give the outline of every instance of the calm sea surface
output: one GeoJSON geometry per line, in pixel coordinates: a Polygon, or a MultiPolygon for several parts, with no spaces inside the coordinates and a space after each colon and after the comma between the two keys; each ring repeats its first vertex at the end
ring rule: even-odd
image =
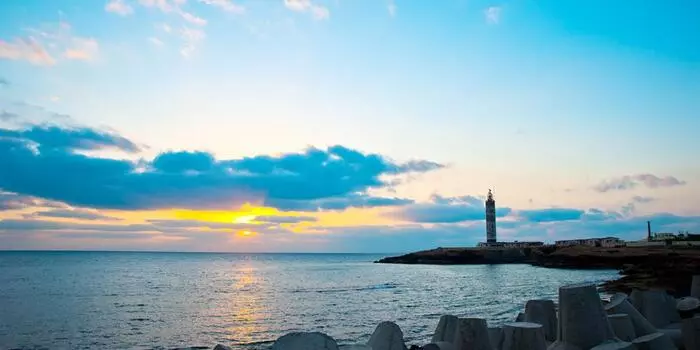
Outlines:
{"type": "Polygon", "coordinates": [[[617,277],[616,271],[584,271],[547,269],[521,265],[422,266],[373,264],[379,255],[300,254],[124,253],[120,252],[0,252],[0,348],[101,349],[138,349],[212,346],[218,342],[242,349],[266,349],[277,336],[292,331],[323,331],[342,343],[365,342],[379,321],[392,320],[400,325],[409,343],[428,341],[440,315],[448,313],[459,316],[484,317],[493,325],[512,320],[529,298],[556,298],[558,285],[577,282],[599,282],[617,277]]]}

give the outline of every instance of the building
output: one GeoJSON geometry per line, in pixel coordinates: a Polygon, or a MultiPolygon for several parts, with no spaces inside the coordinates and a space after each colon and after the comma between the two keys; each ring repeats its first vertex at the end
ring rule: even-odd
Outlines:
{"type": "Polygon", "coordinates": [[[497,242],[493,243],[483,242],[478,243],[478,247],[484,248],[489,247],[515,248],[519,248],[536,247],[542,246],[545,244],[543,242],[535,241],[527,241],[521,242],[515,241],[513,242],[497,242]]]}
{"type": "Polygon", "coordinates": [[[555,246],[560,247],[573,246],[582,245],[594,247],[619,247],[625,245],[624,241],[620,240],[619,238],[613,237],[606,237],[602,238],[589,238],[583,239],[561,240],[555,241],[555,246]]]}
{"type": "Polygon", "coordinates": [[[486,243],[497,243],[496,226],[495,201],[492,192],[489,188],[485,204],[486,226],[486,237],[487,235],[486,243]]]}
{"type": "Polygon", "coordinates": [[[496,231],[496,206],[494,197],[492,191],[489,189],[485,203],[486,233],[486,242],[482,242],[478,243],[478,247],[491,247],[514,248],[536,247],[545,244],[542,242],[520,242],[516,241],[512,242],[498,242],[496,231]]]}

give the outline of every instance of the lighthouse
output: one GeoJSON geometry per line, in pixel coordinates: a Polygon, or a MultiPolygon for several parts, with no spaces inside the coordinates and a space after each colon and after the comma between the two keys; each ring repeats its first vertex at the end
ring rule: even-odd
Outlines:
{"type": "Polygon", "coordinates": [[[495,205],[495,201],[493,197],[492,191],[489,189],[486,201],[485,202],[486,229],[486,244],[497,243],[496,228],[496,220],[495,205]]]}

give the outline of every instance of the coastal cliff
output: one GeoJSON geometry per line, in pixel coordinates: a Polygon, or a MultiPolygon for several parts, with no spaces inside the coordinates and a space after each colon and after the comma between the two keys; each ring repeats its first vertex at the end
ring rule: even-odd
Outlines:
{"type": "Polygon", "coordinates": [[[529,248],[439,248],[381,259],[376,263],[415,264],[437,264],[444,265],[467,264],[529,264],[549,268],[594,269],[620,269],[621,278],[607,282],[602,287],[604,291],[629,293],[633,289],[648,289],[659,288],[667,290],[671,295],[685,295],[689,294],[691,277],[700,270],[700,249],[688,247],[634,247],[606,248],[582,246],[564,247],[545,246],[529,248]]]}

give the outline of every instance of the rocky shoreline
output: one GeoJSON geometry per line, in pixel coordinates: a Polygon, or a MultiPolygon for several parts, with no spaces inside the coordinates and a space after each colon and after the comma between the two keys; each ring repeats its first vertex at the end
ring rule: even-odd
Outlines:
{"type": "Polygon", "coordinates": [[[700,271],[700,249],[696,247],[631,247],[607,248],[580,246],[559,248],[552,246],[531,248],[440,248],[406,254],[401,256],[389,257],[376,261],[376,263],[452,265],[461,264],[527,264],[549,268],[594,269],[615,269],[620,271],[621,278],[604,283],[601,287],[604,291],[611,293],[621,292],[628,293],[635,289],[643,290],[662,289],[676,297],[687,295],[690,291],[690,281],[693,275],[700,271]]]}

